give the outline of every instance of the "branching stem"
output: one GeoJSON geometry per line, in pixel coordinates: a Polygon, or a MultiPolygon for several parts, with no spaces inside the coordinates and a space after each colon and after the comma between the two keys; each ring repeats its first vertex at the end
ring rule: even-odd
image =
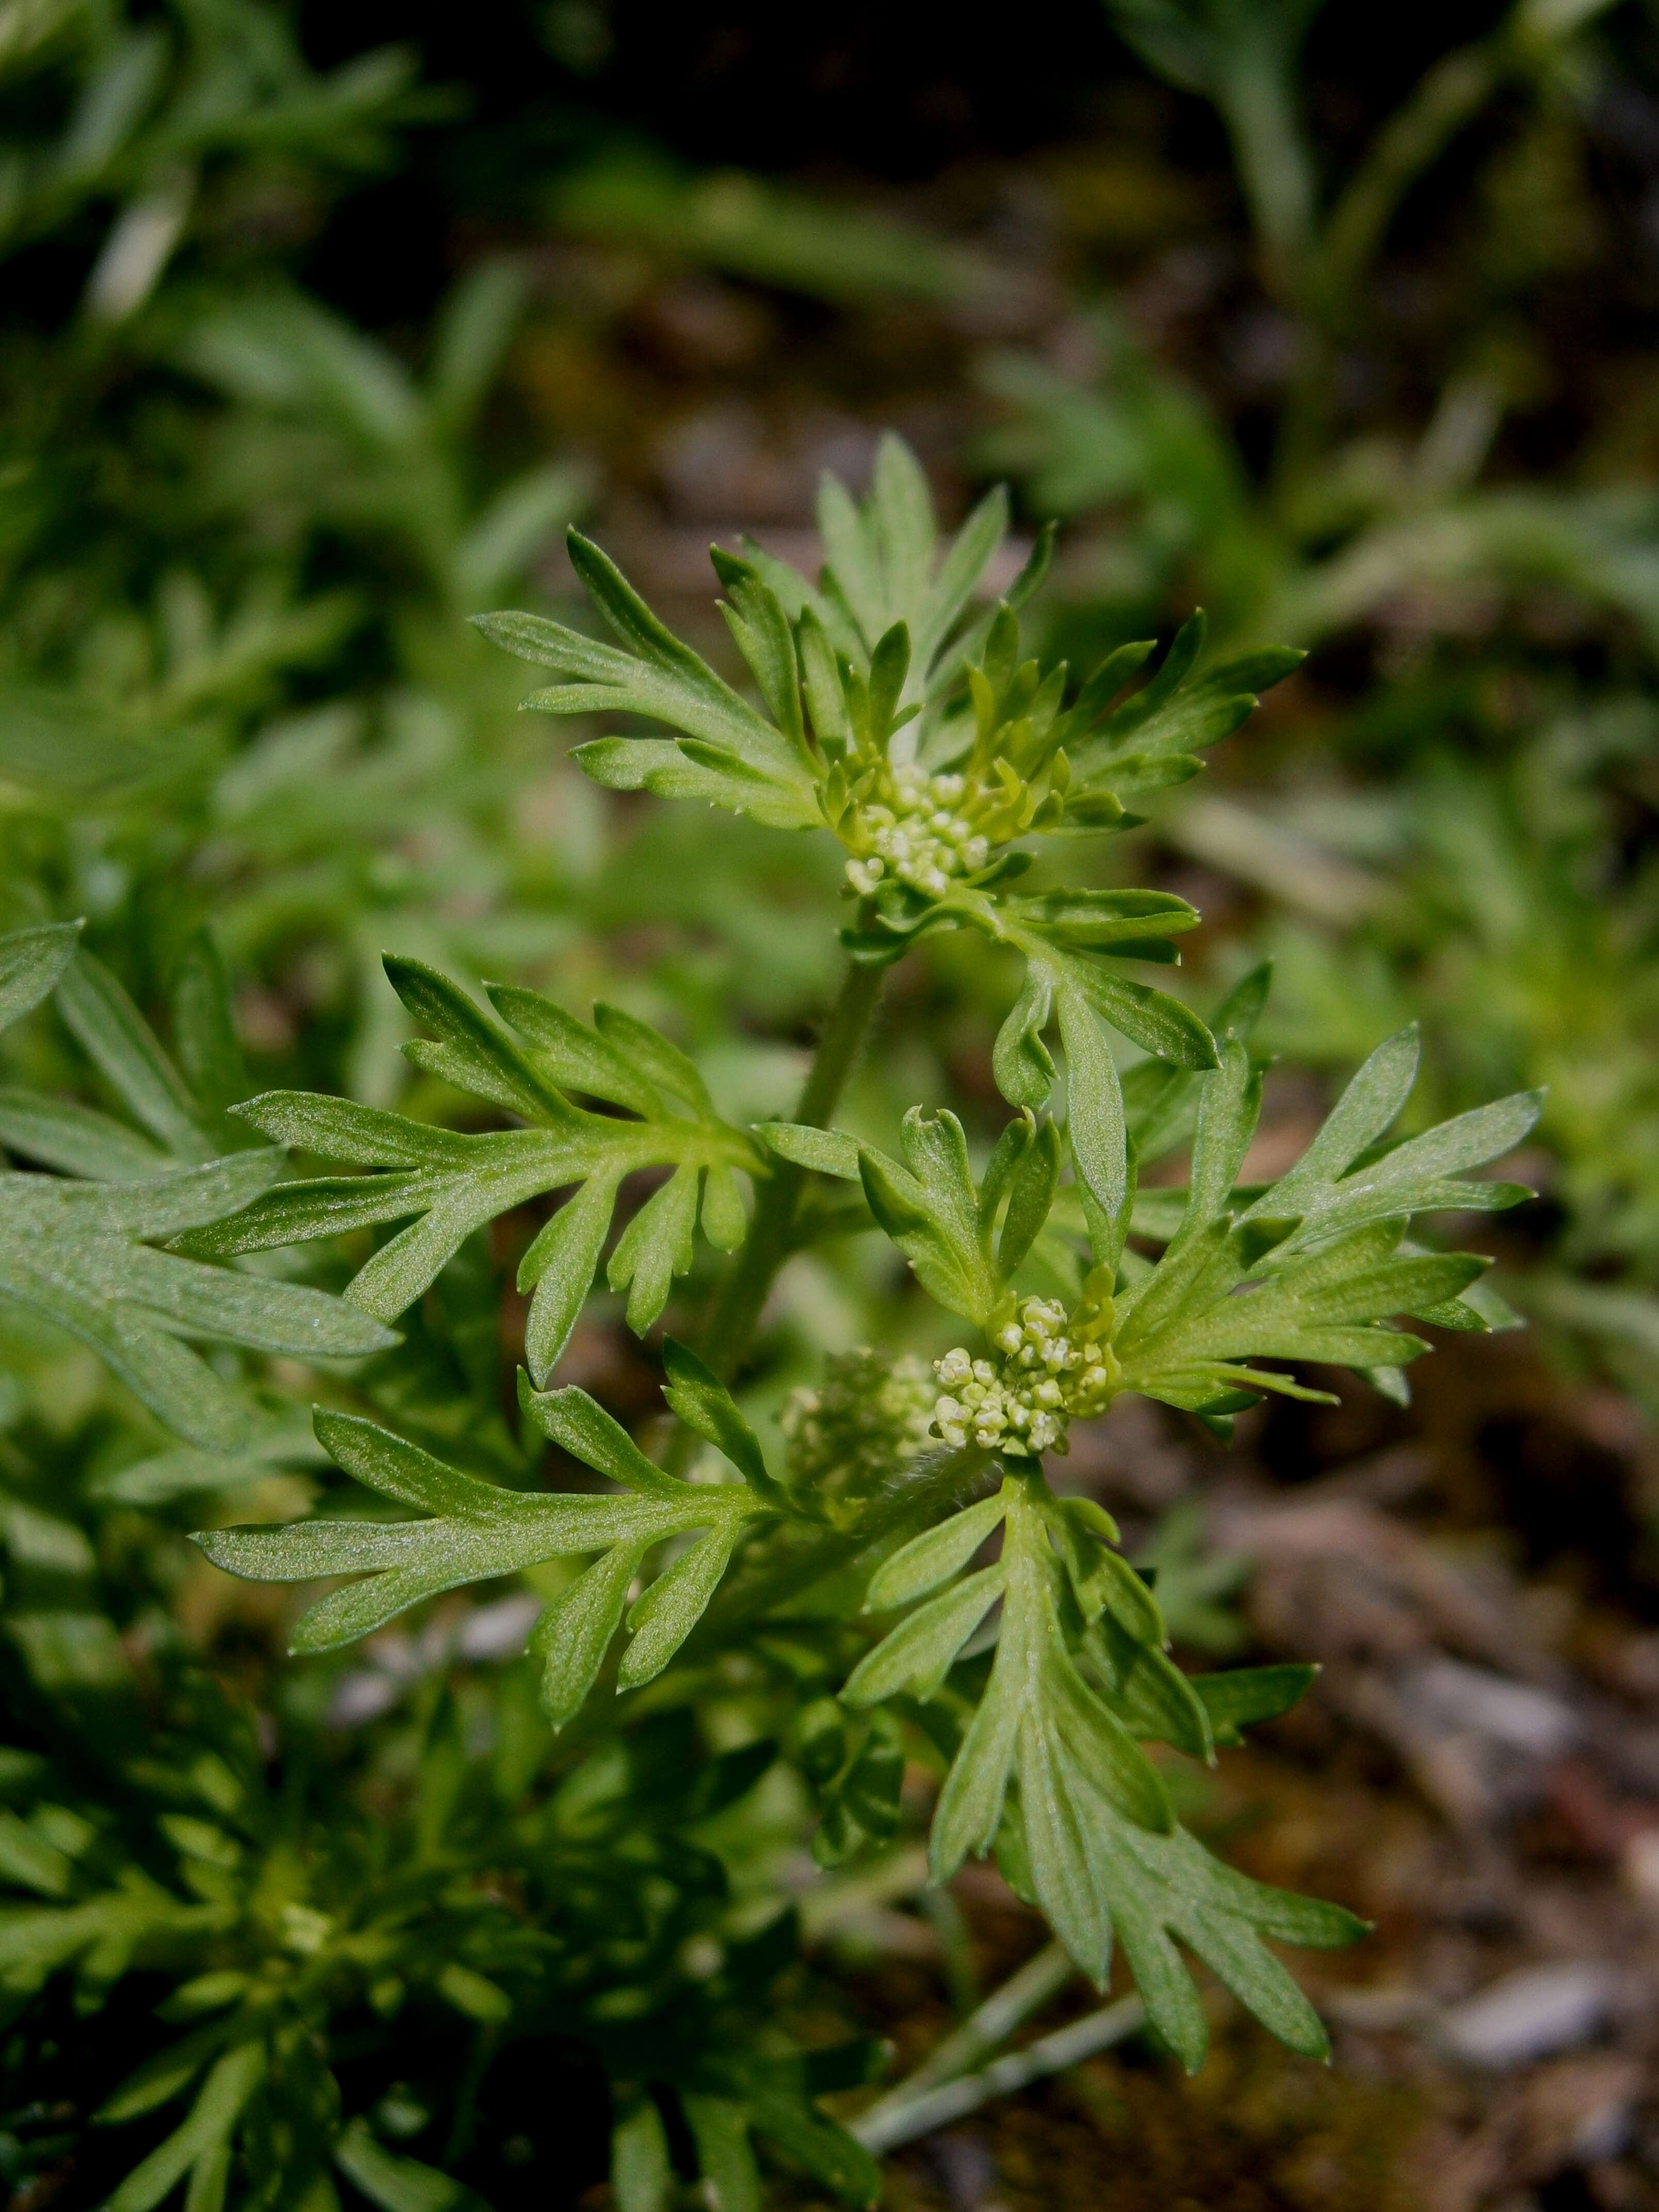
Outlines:
{"type": "Polygon", "coordinates": [[[1013,2094],[1036,2081],[1066,2069],[1138,2033],[1146,2022],[1145,2007],[1139,1996],[1127,1996],[1054,2032],[1026,2048],[994,2061],[981,2071],[911,2093],[911,2084],[903,2084],[870,2112],[851,2124],[850,2133],[878,2155],[956,2122],[996,2097],[1013,2094]]]}
{"type": "Polygon", "coordinates": [[[846,1565],[878,1542],[911,1523],[925,1524],[966,1499],[992,1462],[991,1455],[971,1443],[965,1449],[939,1454],[919,1463],[909,1479],[872,1502],[854,1529],[825,1533],[811,1540],[804,1549],[735,1583],[718,1597],[685,1647],[690,1654],[720,1648],[771,1613],[846,1565]]]}
{"type": "Polygon", "coordinates": [[[1044,1947],[981,2002],[955,2030],[943,2038],[918,2068],[862,2117],[866,2125],[878,2121],[884,2107],[915,2100],[923,2093],[982,2065],[1004,2042],[1077,1978],[1079,1970],[1062,1945],[1056,1942],[1044,1947]]]}
{"type": "MultiPolygon", "coordinates": [[[[706,1333],[702,1355],[718,1374],[728,1381],[742,1364],[773,1281],[793,1247],[798,1212],[808,1171],[779,1159],[761,1188],[750,1230],[714,1306],[706,1333]]],[[[851,963],[828,1018],[794,1117],[799,1122],[814,1127],[827,1127],[861,1053],[886,972],[884,968],[851,963]]]]}
{"type": "MultiPolygon", "coordinates": [[[[696,1680],[696,1667],[741,1644],[757,1624],[898,1531],[927,1524],[969,1499],[994,1463],[991,1455],[972,1444],[963,1450],[937,1454],[918,1463],[907,1480],[870,1502],[854,1528],[813,1531],[801,1548],[732,1581],[720,1592],[683,1648],[678,1678],[682,1684],[696,1680]]],[[[619,1656],[613,1650],[584,1707],[560,1734],[562,1748],[582,1747],[605,1732],[605,1692],[614,1690],[619,1656]]],[[[629,1701],[635,1716],[659,1709],[662,1682],[629,1701]]]]}

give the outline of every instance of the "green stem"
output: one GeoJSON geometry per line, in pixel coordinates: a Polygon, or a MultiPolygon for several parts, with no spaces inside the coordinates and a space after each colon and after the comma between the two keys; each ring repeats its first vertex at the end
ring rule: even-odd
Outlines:
{"type": "Polygon", "coordinates": [[[879,2104],[861,2116],[866,2125],[880,2121],[887,2108],[909,2103],[925,2092],[981,2066],[1012,2034],[1077,1978],[1079,1970],[1061,1944],[1051,1942],[981,2002],[957,2028],[943,2038],[911,2075],[889,2092],[879,2104]]]}
{"type": "Polygon", "coordinates": [[[1273,477],[1284,492],[1320,464],[1329,410],[1331,375],[1337,351],[1363,322],[1366,281],[1406,197],[1510,77],[1543,75],[1560,46],[1607,8],[1609,0],[1566,0],[1552,9],[1517,5],[1493,33],[1440,57],[1376,136],[1364,160],[1330,211],[1319,241],[1310,253],[1301,298],[1306,319],[1304,365],[1292,392],[1273,477]]]}
{"type": "Polygon", "coordinates": [[[1351,341],[1363,320],[1365,280],[1405,196],[1493,94],[1515,61],[1514,41],[1504,29],[1440,58],[1380,131],[1324,222],[1322,236],[1308,253],[1300,291],[1302,357],[1287,397],[1271,473],[1273,499],[1281,512],[1293,501],[1302,485],[1324,465],[1330,432],[1334,368],[1342,345],[1351,341]]]}
{"type": "Polygon", "coordinates": [[[1359,170],[1345,189],[1328,220],[1313,276],[1316,309],[1327,325],[1348,325],[1369,269],[1407,192],[1495,92],[1511,56],[1506,40],[1495,36],[1446,54],[1430,69],[1405,103],[1380,131],[1359,170]]]}
{"type": "MultiPolygon", "coordinates": [[[[716,1300],[705,1334],[704,1358],[727,1381],[742,1364],[775,1275],[793,1249],[798,1214],[808,1171],[780,1158],[762,1186],[750,1233],[716,1300]]],[[[813,1127],[827,1127],[859,1059],[885,975],[885,968],[851,963],[826,1023],[797,1109],[796,1121],[813,1127]]]]}
{"type": "Polygon", "coordinates": [[[1510,78],[1531,78],[1544,86],[1569,41],[1608,9],[1612,0],[1545,0],[1545,5],[1520,1],[1490,34],[1440,57],[1375,137],[1366,157],[1331,212],[1315,264],[1313,305],[1328,325],[1344,318],[1352,320],[1364,283],[1407,194],[1510,78]]]}
{"type": "Polygon", "coordinates": [[[959,2120],[996,2097],[1013,2094],[1034,2081],[1063,2071],[1137,2033],[1146,2022],[1145,2007],[1139,1997],[1129,1995],[1051,2033],[1029,2047],[996,2060],[980,2072],[910,2094],[906,2084],[851,2124],[850,2132],[878,2156],[959,2120]]]}
{"type": "MultiPolygon", "coordinates": [[[[840,1531],[799,1522],[792,1525],[807,1538],[803,1547],[780,1559],[760,1563],[723,1586],[677,1656],[674,1672],[631,1696],[628,1710],[634,1719],[692,1698],[700,1672],[747,1638],[765,1618],[906,1527],[931,1522],[970,1500],[992,1459],[988,1453],[971,1445],[958,1452],[937,1454],[921,1462],[907,1480],[871,1502],[856,1528],[840,1531]]],[[[619,1655],[613,1650],[581,1710],[561,1733],[561,1747],[567,1752],[603,1734],[615,1722],[604,1718],[605,1693],[614,1691],[619,1655]]]]}
{"type": "Polygon", "coordinates": [[[798,1553],[762,1568],[720,1595],[684,1648],[692,1656],[725,1646],[758,1621],[853,1561],[879,1541],[913,1522],[927,1522],[963,1500],[991,1462],[990,1454],[971,1446],[922,1461],[910,1480],[875,1500],[854,1529],[823,1533],[798,1553]]]}
{"type": "Polygon", "coordinates": [[[1286,299],[1294,295],[1312,230],[1314,200],[1312,169],[1290,83],[1292,58],[1265,41],[1240,52],[1215,96],[1228,130],[1261,253],[1264,275],[1271,289],[1286,299]]]}

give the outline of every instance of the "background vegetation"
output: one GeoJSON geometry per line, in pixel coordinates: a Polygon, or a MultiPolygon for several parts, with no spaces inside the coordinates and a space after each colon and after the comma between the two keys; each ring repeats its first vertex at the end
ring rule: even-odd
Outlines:
{"type": "MultiPolygon", "coordinates": [[[[748,531],[810,567],[819,471],[865,478],[882,427],[909,437],[949,520],[1006,477],[1022,534],[1062,517],[1044,644],[1079,663],[1207,608],[1217,644],[1311,648],[1203,781],[1158,797],[1104,866],[1202,908],[1177,984],[1201,1008],[1270,955],[1264,1175],[1293,1158],[1337,1077],[1413,1015],[1426,1036],[1416,1127],[1505,1091],[1549,1086],[1523,1170],[1543,1195],[1486,1237],[1528,1334],[1444,1341],[1411,1406],[1365,1394],[1249,1416],[1232,1455],[1148,1407],[1079,1438],[1072,1471],[1124,1520],[1187,1653],[1322,1658],[1325,1680],[1248,1776],[1225,1765],[1194,1817],[1262,1875],[1340,1898],[1381,1927],[1313,1985],[1338,2030],[1334,2074],[1273,2051],[1216,1999],[1216,2057],[1193,2085],[1137,2044],[902,2153],[889,2188],[914,2205],[1639,2206],[1659,2202],[1659,2112],[1646,2101],[1659,1912],[1659,1686],[1651,1420],[1659,1406],[1659,775],[1653,677],[1659,648],[1659,21],[1635,0],[1447,7],[1425,23],[1293,0],[1060,0],[977,40],[937,9],[657,9],[578,0],[465,11],[0,0],[0,929],[85,916],[84,941],[173,1051],[68,996],[6,1033],[0,1143],[33,1160],[25,1089],[103,1112],[58,1141],[210,1157],[233,1097],[292,1085],[467,1126],[468,1103],[399,1056],[413,1025],[379,965],[386,949],[653,1020],[694,1056],[727,1116],[787,1114],[835,972],[836,858],[799,839],[586,783],[465,616],[501,603],[570,613],[563,525],[579,519],[720,665],[704,550],[748,531]],[[236,1034],[211,1018],[222,963],[236,1034]]],[[[565,2033],[588,1993],[648,1987],[665,2039],[887,2036],[908,2066],[1041,1942],[1039,1924],[988,1875],[925,1894],[913,1853],[813,1877],[800,1804],[667,1721],[638,1769],[549,1796],[511,1588],[331,1660],[286,1661],[287,1600],[216,1576],[184,1531],[298,1512],[335,1480],[302,1427],[262,1431],[258,1455],[167,1436],[93,1361],[1,1306],[0,1480],[8,1736],[0,1863],[17,1897],[105,1899],[61,1957],[0,1942],[8,2036],[0,2162],[17,2212],[95,2205],[172,2123],[160,2109],[93,2125],[168,2003],[185,2021],[198,1926],[295,1961],[295,2079],[322,2024],[358,2132],[339,2170],[379,2204],[606,2201],[608,2032],[565,2033]],[[783,1862],[800,1893],[804,1946],[705,1948],[783,1862]],[[503,1898],[478,1876],[503,1823],[526,1887],[503,1898]]],[[[356,1391],[403,1434],[496,1480],[529,1480],[513,1397],[527,1214],[469,1243],[356,1391]]],[[[976,1139],[1000,1125],[988,1047],[1014,981],[975,940],[939,939],[902,971],[848,1117],[879,1142],[914,1098],[967,1100],[976,1139]]],[[[862,1247],[785,1273],[744,1404],[764,1425],[824,1358],[866,1343],[944,1348],[894,1271],[862,1247]]],[[[637,1426],[659,1401],[620,1304],[582,1325],[560,1371],[637,1426]]],[[[768,2179],[779,2203],[817,2201],[787,2160],[768,2179]]]]}

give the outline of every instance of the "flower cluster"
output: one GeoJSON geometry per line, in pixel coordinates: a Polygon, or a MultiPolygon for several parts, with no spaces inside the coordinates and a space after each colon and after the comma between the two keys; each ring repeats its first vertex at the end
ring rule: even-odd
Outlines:
{"type": "Polygon", "coordinates": [[[1036,1457],[1049,1450],[1063,1455],[1067,1449],[1066,1431],[1070,1419],[1103,1412],[1114,1393],[1117,1363],[1105,1346],[1075,1339],[1066,1309],[1057,1302],[1031,1298],[994,1336],[1000,1364],[955,1347],[935,1363],[935,1373],[944,1390],[933,1407],[934,1425],[948,1448],[963,1449],[969,1442],[1014,1456],[1036,1457]]]}
{"type": "Polygon", "coordinates": [[[1004,808],[1005,793],[982,794],[960,773],[929,773],[915,763],[895,766],[884,780],[884,797],[858,807],[854,818],[862,850],[847,864],[847,876],[855,892],[866,896],[887,877],[936,897],[945,895],[952,878],[975,874],[987,865],[992,848],[986,817],[1004,808]]]}
{"type": "Polygon", "coordinates": [[[798,1480],[830,1496],[866,1494],[927,1447],[935,1396],[925,1363],[911,1355],[897,1356],[862,1347],[828,1358],[822,1386],[793,1391],[780,1413],[779,1424],[789,1444],[791,1467],[798,1480]]]}

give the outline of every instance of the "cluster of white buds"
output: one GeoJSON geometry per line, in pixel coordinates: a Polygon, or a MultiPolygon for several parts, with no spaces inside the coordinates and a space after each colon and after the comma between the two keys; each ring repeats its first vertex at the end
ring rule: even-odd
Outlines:
{"type": "Polygon", "coordinates": [[[954,1348],[936,1362],[934,1370],[943,1391],[933,1408],[934,1426],[947,1446],[957,1450],[970,1443],[1013,1456],[1036,1457],[1046,1451],[1065,1454],[1070,1419],[1103,1411],[1112,1397],[1114,1365],[1109,1351],[1093,1344],[1076,1342],[1067,1333],[1067,1311],[1059,1302],[1031,1298],[994,1334],[1000,1361],[972,1358],[964,1349],[954,1348]]]}
{"type": "Polygon", "coordinates": [[[848,878],[857,893],[868,896],[884,878],[890,878],[937,897],[946,893],[952,878],[974,874],[988,864],[992,843],[978,825],[979,812],[963,775],[948,773],[929,774],[919,765],[906,763],[891,770],[889,802],[861,806],[859,819],[872,849],[847,863],[848,878]]]}
{"type": "Polygon", "coordinates": [[[927,1448],[934,1395],[926,1364],[911,1355],[896,1356],[863,1347],[827,1359],[823,1383],[817,1389],[798,1389],[785,1401],[778,1419],[788,1443],[791,1467],[798,1480],[833,1496],[865,1494],[927,1448]]]}

